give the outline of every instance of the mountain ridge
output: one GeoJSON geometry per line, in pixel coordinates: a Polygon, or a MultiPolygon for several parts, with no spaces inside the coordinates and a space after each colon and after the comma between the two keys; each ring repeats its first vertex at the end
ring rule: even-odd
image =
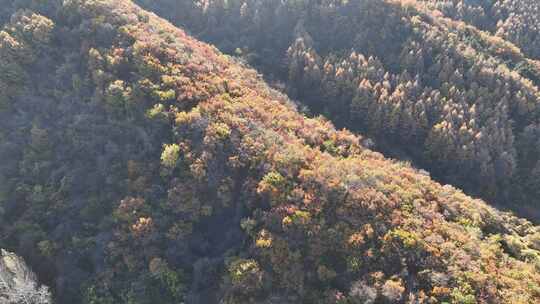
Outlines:
{"type": "Polygon", "coordinates": [[[172,0],[149,1],[139,0],[140,4],[191,30],[194,35],[219,47],[222,51],[242,57],[257,68],[315,115],[323,115],[336,124],[374,139],[378,149],[386,155],[411,161],[418,167],[426,169],[440,182],[455,185],[471,195],[480,197],[502,208],[508,208],[537,221],[538,159],[533,155],[538,155],[536,135],[538,127],[538,85],[540,72],[538,62],[526,56],[515,44],[465,23],[448,18],[420,2],[369,0],[317,2],[308,1],[263,2],[255,0],[231,1],[208,1],[203,5],[194,5],[192,1],[172,0]]]}

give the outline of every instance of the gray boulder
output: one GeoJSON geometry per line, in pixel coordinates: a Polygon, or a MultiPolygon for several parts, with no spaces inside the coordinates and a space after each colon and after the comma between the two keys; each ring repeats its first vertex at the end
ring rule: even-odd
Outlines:
{"type": "Polygon", "coordinates": [[[21,258],[14,254],[0,248],[0,304],[52,304],[52,299],[48,287],[38,284],[36,276],[29,268],[21,258]]]}

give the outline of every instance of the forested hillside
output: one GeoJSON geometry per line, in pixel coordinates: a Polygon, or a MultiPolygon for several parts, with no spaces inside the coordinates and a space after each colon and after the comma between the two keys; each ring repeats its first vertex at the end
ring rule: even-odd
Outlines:
{"type": "Polygon", "coordinates": [[[516,44],[529,56],[536,59],[540,58],[540,37],[538,33],[540,29],[540,2],[533,0],[419,0],[428,4],[428,8],[439,10],[445,16],[471,24],[481,29],[492,33],[516,44]]]}
{"type": "MultiPolygon", "coordinates": [[[[367,140],[348,131],[338,131],[328,119],[306,117],[288,97],[268,87],[257,72],[127,0],[21,0],[2,7],[1,19],[7,21],[0,33],[0,237],[0,246],[23,255],[42,281],[52,288],[55,303],[113,304],[182,303],[301,303],[340,304],[373,303],[508,303],[537,303],[540,299],[540,228],[525,220],[500,211],[449,186],[442,186],[406,163],[391,161],[365,147],[367,140]]],[[[424,81],[388,61],[348,53],[349,45],[341,48],[350,60],[338,61],[337,55],[328,57],[329,71],[353,61],[359,66],[350,70],[384,78],[377,90],[389,92],[405,90],[405,84],[424,81]]],[[[492,71],[480,69],[488,83],[507,80],[509,88],[523,93],[512,103],[508,100],[494,109],[523,117],[524,126],[534,122],[536,88],[521,76],[504,72],[503,66],[492,71]]],[[[319,59],[307,34],[308,22],[303,27],[296,25],[295,45],[288,53],[291,60],[301,53],[314,70],[319,59]]],[[[312,93],[310,107],[335,115],[354,116],[321,100],[316,94],[297,86],[297,95],[312,93]]],[[[289,74],[306,87],[311,73],[300,64],[289,74]]],[[[485,105],[476,112],[488,127],[495,111],[485,105]]],[[[334,103],[347,103],[348,89],[339,90],[337,77],[334,103]]],[[[383,14],[406,14],[396,6],[376,7],[383,14]]],[[[428,93],[446,101],[448,91],[423,88],[428,93]]],[[[460,52],[450,44],[443,48],[433,42],[433,52],[460,52]]],[[[460,103],[443,102],[439,110],[452,112],[460,103]]],[[[385,22],[408,22],[406,17],[396,15],[385,22]]],[[[349,38],[328,35],[338,46],[349,38]]],[[[424,34],[410,27],[409,38],[424,34]]],[[[369,103],[374,109],[386,109],[382,103],[369,103]]],[[[516,62],[524,60],[518,53],[511,53],[516,62]]],[[[330,82],[312,79],[325,88],[330,82]]],[[[402,52],[389,44],[388,52],[402,52]]],[[[402,107],[407,110],[411,105],[403,99],[402,107]]],[[[487,59],[497,63],[499,54],[487,59]]],[[[491,93],[487,83],[481,92],[491,93]]],[[[494,127],[507,121],[493,121],[494,127]]]]}
{"type": "MultiPolygon", "coordinates": [[[[460,187],[468,193],[511,208],[532,219],[540,219],[540,178],[539,105],[540,63],[526,56],[527,52],[508,41],[468,24],[445,18],[425,4],[412,1],[358,0],[346,1],[274,1],[250,0],[227,1],[137,0],[142,4],[192,31],[197,37],[213,43],[225,52],[240,56],[265,73],[268,79],[284,83],[289,95],[308,107],[313,114],[323,114],[340,127],[346,127],[375,139],[377,149],[394,157],[412,160],[415,165],[429,171],[437,180],[460,187]]],[[[539,33],[535,24],[538,19],[537,5],[531,1],[506,1],[495,5],[502,12],[514,7],[510,2],[530,4],[527,21],[519,23],[510,20],[508,24],[522,27],[531,38],[539,33]]],[[[525,43],[536,51],[535,42],[525,43]]],[[[504,13],[515,18],[515,14],[504,13]]]]}

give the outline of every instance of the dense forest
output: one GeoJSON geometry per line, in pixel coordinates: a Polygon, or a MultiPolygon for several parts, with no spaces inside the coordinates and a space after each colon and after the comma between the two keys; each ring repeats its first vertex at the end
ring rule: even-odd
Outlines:
{"type": "Polygon", "coordinates": [[[243,0],[229,1],[137,0],[142,4],[186,28],[199,38],[214,44],[227,53],[241,57],[258,68],[270,81],[306,106],[314,114],[323,114],[338,126],[361,132],[375,140],[377,150],[394,157],[411,161],[417,166],[427,170],[439,181],[458,186],[467,192],[516,211],[536,221],[540,219],[540,147],[539,104],[540,64],[526,48],[522,49],[508,41],[528,46],[536,52],[540,49],[536,40],[540,11],[536,1],[498,1],[489,5],[486,1],[464,1],[470,4],[456,3],[454,11],[449,1],[428,1],[431,5],[409,1],[357,0],[349,1],[279,1],[243,0]],[[484,21],[486,31],[491,23],[499,25],[495,35],[472,26],[484,21]],[[445,18],[441,12],[427,9],[435,4],[447,15],[465,20],[472,24],[445,18]]]}
{"type": "MultiPolygon", "coordinates": [[[[33,292],[42,284],[49,286],[55,303],[112,304],[188,303],[193,304],[293,303],[344,304],[375,303],[537,303],[540,299],[540,228],[529,221],[501,211],[450,186],[433,181],[427,172],[370,150],[371,139],[335,126],[366,132],[388,150],[395,148],[432,171],[434,176],[488,197],[519,197],[521,203],[534,207],[538,181],[523,178],[540,176],[537,73],[536,63],[512,44],[473,27],[427,14],[412,4],[371,0],[361,1],[151,1],[144,4],[236,56],[227,55],[128,0],[2,0],[0,10],[0,160],[0,247],[23,256],[41,282],[29,284],[33,292]],[[283,88],[296,102],[266,83],[264,78],[283,88]],[[247,65],[247,61],[261,70],[265,77],[247,65]]],[[[42,297],[27,303],[48,303],[48,291],[42,288],[42,297]]]]}
{"type": "Polygon", "coordinates": [[[522,49],[524,53],[533,58],[540,59],[540,37],[538,33],[540,29],[540,2],[533,0],[418,0],[426,3],[428,8],[437,10],[446,16],[456,20],[461,20],[509,41],[517,45],[522,49]]]}

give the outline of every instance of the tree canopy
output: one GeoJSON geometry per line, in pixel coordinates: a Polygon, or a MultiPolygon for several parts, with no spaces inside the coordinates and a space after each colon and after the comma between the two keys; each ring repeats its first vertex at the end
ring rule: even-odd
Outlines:
{"type": "MultiPolygon", "coordinates": [[[[45,1],[17,1],[16,9],[0,33],[0,68],[17,76],[1,78],[0,141],[0,174],[0,247],[21,253],[52,291],[57,303],[351,303],[508,303],[537,303],[540,298],[540,228],[525,220],[500,211],[448,185],[441,185],[407,163],[390,160],[366,147],[368,140],[349,131],[339,130],[325,117],[307,117],[295,102],[265,83],[262,76],[241,61],[225,54],[127,0],[53,0],[45,1]]],[[[350,94],[357,110],[346,112],[355,120],[366,106],[373,116],[399,112],[398,118],[383,120],[389,133],[403,129],[409,140],[424,140],[414,131],[428,124],[435,108],[450,118],[424,135],[432,142],[448,140],[446,123],[473,115],[474,104],[443,102],[472,84],[462,78],[463,87],[416,90],[415,83],[424,83],[407,68],[400,72],[384,60],[347,51],[343,61],[330,54],[324,61],[308,35],[295,37],[293,46],[284,55],[296,63],[284,68],[295,82],[327,87],[337,106],[350,94]],[[410,105],[404,98],[418,94],[436,106],[410,105]],[[390,95],[370,104],[376,93],[390,95]]],[[[513,139],[494,119],[514,111],[532,121],[533,106],[508,101],[475,110],[486,135],[470,134],[489,143],[491,131],[503,142],[513,139]]],[[[523,92],[518,102],[533,101],[534,86],[501,68],[476,71],[485,77],[486,94],[498,79],[512,80],[509,90],[523,92]]],[[[534,141],[537,128],[527,121],[522,139],[534,141]]],[[[503,159],[504,148],[488,145],[486,153],[503,159]]],[[[393,14],[395,7],[377,6],[379,2],[370,2],[382,14],[393,14]]],[[[536,146],[525,143],[527,156],[534,159],[536,146]]],[[[397,17],[386,21],[389,29],[405,20],[397,17]]],[[[302,8],[304,1],[287,2],[291,10],[302,8]]],[[[454,157],[454,150],[429,150],[454,157]]],[[[310,27],[294,26],[300,36],[310,27]]],[[[336,43],[350,43],[347,38],[335,36],[336,43]]],[[[424,35],[415,28],[410,28],[411,35],[424,35]]],[[[425,27],[429,21],[411,17],[425,27]]],[[[447,52],[456,52],[462,48],[446,47],[447,52]]],[[[402,54],[400,47],[388,50],[402,54]]],[[[342,1],[331,1],[337,9],[342,1]]],[[[367,43],[366,49],[381,47],[367,43]]],[[[488,166],[482,176],[490,177],[488,166]]],[[[414,40],[406,42],[414,50],[414,40]]],[[[206,10],[214,7],[202,2],[206,10]]],[[[443,66],[436,73],[445,74],[443,66]]]]}
{"type": "Polygon", "coordinates": [[[539,18],[537,1],[397,1],[375,0],[325,1],[264,1],[260,0],[206,1],[194,6],[192,1],[172,0],[146,1],[136,1],[190,30],[198,37],[214,44],[224,52],[241,57],[263,72],[267,80],[281,88],[308,108],[311,114],[322,114],[336,124],[374,139],[378,150],[389,156],[412,161],[415,166],[428,170],[437,181],[458,186],[466,192],[515,211],[534,220],[539,220],[537,189],[540,150],[531,151],[531,130],[539,127],[540,64],[530,50],[540,50],[535,44],[539,18]],[[512,34],[522,40],[511,39],[512,34]]]}

